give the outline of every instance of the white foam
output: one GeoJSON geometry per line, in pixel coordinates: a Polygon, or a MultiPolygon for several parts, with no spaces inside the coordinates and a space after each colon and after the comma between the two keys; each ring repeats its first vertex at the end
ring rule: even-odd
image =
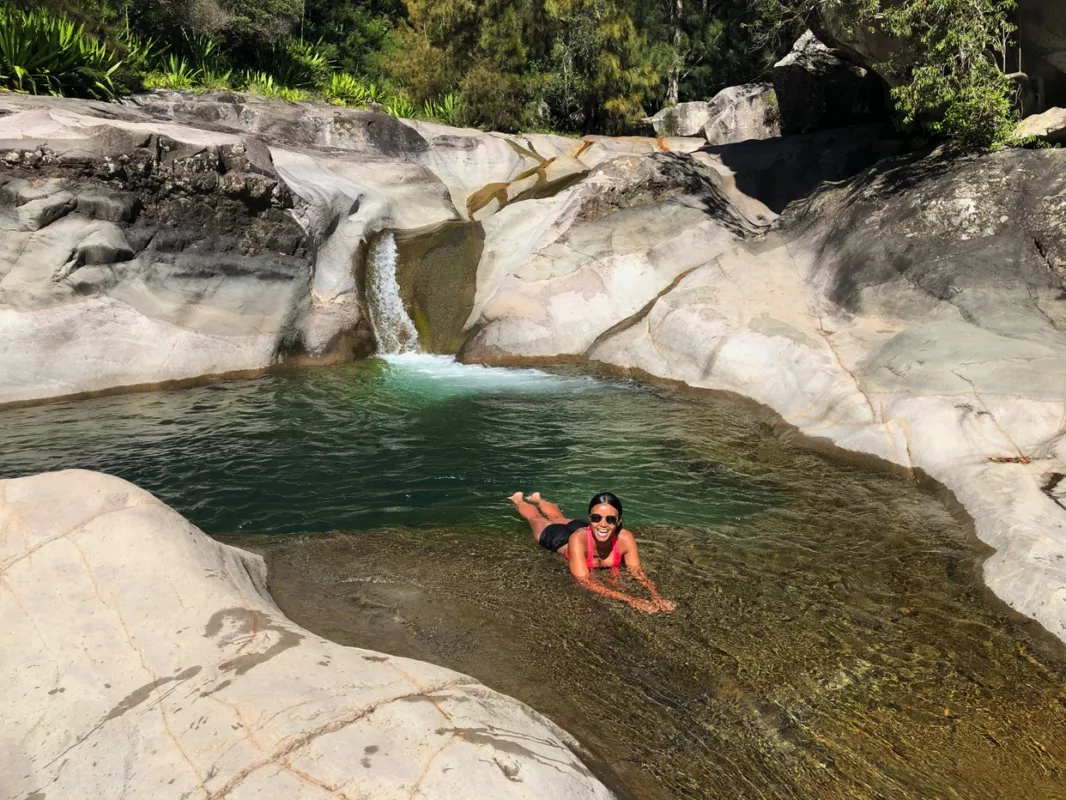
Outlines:
{"type": "Polygon", "coordinates": [[[541,370],[529,368],[490,367],[482,365],[462,364],[450,356],[421,353],[406,353],[382,356],[390,366],[408,378],[435,384],[435,388],[459,391],[482,391],[487,390],[502,391],[533,392],[563,389],[580,391],[590,389],[597,385],[597,379],[590,377],[571,377],[555,375],[541,370]]]}

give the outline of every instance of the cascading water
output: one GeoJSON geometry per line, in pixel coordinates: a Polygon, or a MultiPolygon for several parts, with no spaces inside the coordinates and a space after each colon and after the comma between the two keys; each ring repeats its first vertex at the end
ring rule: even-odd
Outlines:
{"type": "Polygon", "coordinates": [[[378,344],[379,354],[392,355],[420,352],[417,330],[407,313],[402,300],[396,275],[397,253],[395,238],[392,233],[385,233],[373,243],[368,254],[367,299],[369,316],[378,344]]]}

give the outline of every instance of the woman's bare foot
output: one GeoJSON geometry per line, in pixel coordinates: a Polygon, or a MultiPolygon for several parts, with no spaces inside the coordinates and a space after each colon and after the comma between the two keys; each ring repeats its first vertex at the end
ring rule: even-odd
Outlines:
{"type": "Polygon", "coordinates": [[[507,499],[516,505],[523,501],[523,492],[516,492],[507,499]]]}
{"type": "Polygon", "coordinates": [[[539,492],[535,492],[530,494],[528,499],[532,502],[539,504],[541,501],[541,496],[539,492]]]}

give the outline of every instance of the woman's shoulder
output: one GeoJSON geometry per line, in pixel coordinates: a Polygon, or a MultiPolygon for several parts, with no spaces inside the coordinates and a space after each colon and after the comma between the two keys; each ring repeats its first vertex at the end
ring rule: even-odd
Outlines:
{"type": "Polygon", "coordinates": [[[627,529],[623,528],[618,534],[618,539],[621,544],[636,546],[636,540],[632,533],[627,529]]]}

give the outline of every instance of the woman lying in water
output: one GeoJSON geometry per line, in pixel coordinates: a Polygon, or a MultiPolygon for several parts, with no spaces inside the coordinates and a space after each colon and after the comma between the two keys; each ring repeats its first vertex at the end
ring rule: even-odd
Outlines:
{"type": "Polygon", "coordinates": [[[670,612],[676,608],[676,604],[660,596],[654,585],[641,568],[636,541],[630,532],[622,528],[622,504],[612,493],[596,494],[589,503],[589,520],[571,520],[564,516],[558,506],[542,499],[539,493],[530,494],[528,502],[520,491],[509,497],[519,513],[530,525],[534,539],[547,550],[560,553],[568,559],[571,574],[585,588],[595,593],[625,602],[644,613],[670,612]],[[631,575],[649,591],[651,600],[643,600],[609,588],[596,581],[590,570],[598,568],[619,568],[623,561],[631,575]]]}

